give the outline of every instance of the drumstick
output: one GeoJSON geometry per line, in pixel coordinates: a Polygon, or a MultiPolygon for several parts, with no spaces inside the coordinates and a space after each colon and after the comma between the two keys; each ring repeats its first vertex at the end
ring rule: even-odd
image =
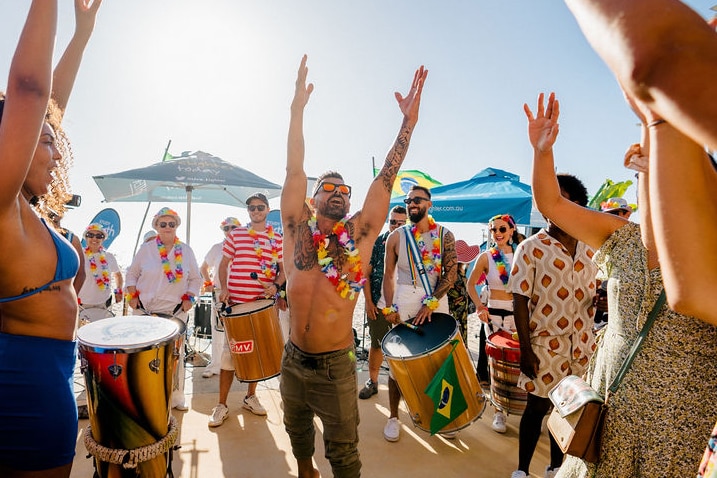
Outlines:
{"type": "MultiPolygon", "coordinates": [[[[250,275],[251,279],[256,280],[261,286],[265,288],[265,283],[258,278],[258,274],[255,272],[251,272],[250,275]]],[[[267,298],[269,297],[265,295],[264,297],[267,298]]]]}
{"type": "Polygon", "coordinates": [[[417,326],[411,323],[405,322],[401,322],[399,323],[407,327],[415,332],[419,335],[422,336],[425,332],[417,326]]]}

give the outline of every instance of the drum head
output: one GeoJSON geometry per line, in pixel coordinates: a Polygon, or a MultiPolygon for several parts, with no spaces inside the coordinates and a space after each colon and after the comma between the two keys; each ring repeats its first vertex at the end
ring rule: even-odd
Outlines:
{"type": "Polygon", "coordinates": [[[431,322],[425,322],[418,326],[422,333],[402,325],[398,325],[386,334],[382,342],[382,351],[387,357],[400,358],[420,356],[435,350],[456,334],[458,326],[457,322],[451,315],[434,312],[431,316],[431,322]]]}
{"type": "Polygon", "coordinates": [[[271,299],[261,299],[255,301],[244,303],[239,303],[233,304],[225,308],[223,314],[228,317],[239,316],[245,315],[260,311],[273,306],[275,301],[271,299]]]}
{"type": "Polygon", "coordinates": [[[179,327],[175,321],[156,317],[142,316],[123,316],[104,319],[88,324],[80,328],[77,333],[77,339],[81,349],[101,353],[111,352],[128,353],[159,347],[177,337],[179,333],[179,327]]]}

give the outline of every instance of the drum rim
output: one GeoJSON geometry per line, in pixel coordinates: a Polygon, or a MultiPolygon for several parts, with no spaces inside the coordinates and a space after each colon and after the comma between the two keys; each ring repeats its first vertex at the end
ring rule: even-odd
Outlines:
{"type": "Polygon", "coordinates": [[[254,301],[244,302],[238,302],[228,305],[224,310],[220,312],[220,316],[228,318],[239,317],[263,311],[269,308],[274,306],[276,301],[273,299],[259,299],[254,301]],[[231,308],[235,306],[242,305],[255,304],[260,302],[268,302],[265,306],[240,314],[227,313],[226,310],[231,308]]]}
{"type": "MultiPolygon", "coordinates": [[[[411,360],[421,358],[437,350],[441,347],[445,345],[447,341],[450,341],[456,338],[457,334],[460,335],[458,324],[458,322],[452,315],[444,313],[435,313],[431,315],[451,317],[449,318],[455,322],[455,327],[452,333],[442,342],[438,343],[430,349],[424,351],[419,355],[412,355],[404,356],[391,354],[385,349],[384,344],[389,334],[398,327],[398,325],[394,327],[384,335],[384,337],[381,342],[381,348],[383,355],[387,358],[401,360],[411,360]]],[[[414,319],[409,319],[407,322],[412,324],[414,319]]]]}
{"type": "MultiPolygon", "coordinates": [[[[129,317],[132,318],[139,317],[149,318],[154,316],[123,316],[104,319],[86,325],[78,329],[77,340],[78,350],[99,353],[132,353],[161,348],[172,342],[176,341],[181,334],[179,327],[176,322],[182,322],[179,319],[170,321],[174,326],[176,330],[169,335],[161,337],[155,342],[144,342],[137,344],[102,344],[88,341],[90,339],[84,339],[79,335],[82,328],[89,326],[95,327],[100,326],[91,324],[101,324],[106,321],[112,321],[125,320],[129,317]]],[[[167,320],[167,319],[157,317],[158,319],[167,320]]]]}

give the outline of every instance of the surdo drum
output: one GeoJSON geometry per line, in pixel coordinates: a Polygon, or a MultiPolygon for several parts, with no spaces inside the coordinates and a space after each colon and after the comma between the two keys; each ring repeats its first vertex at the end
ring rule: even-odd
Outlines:
{"type": "Polygon", "coordinates": [[[423,392],[443,364],[454,346],[450,342],[455,339],[459,340],[454,352],[454,361],[460,388],[468,406],[466,410],[440,432],[453,432],[466,427],[481,416],[486,406],[486,400],[478,381],[467,349],[460,334],[457,321],[451,315],[433,312],[430,322],[425,322],[419,326],[421,333],[402,325],[397,326],[387,333],[382,342],[382,350],[387,361],[392,375],[396,381],[407,406],[414,425],[430,433],[430,425],[435,406],[430,397],[423,392]]]}

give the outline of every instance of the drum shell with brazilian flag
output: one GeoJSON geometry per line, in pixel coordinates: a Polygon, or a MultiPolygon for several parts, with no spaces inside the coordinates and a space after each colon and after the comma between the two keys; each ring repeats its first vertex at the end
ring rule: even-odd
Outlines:
{"type": "Polygon", "coordinates": [[[443,364],[424,391],[431,399],[434,403],[435,409],[431,419],[430,430],[432,435],[438,432],[455,420],[464,412],[469,408],[465,397],[462,392],[457,373],[454,358],[454,352],[460,341],[456,339],[451,341],[452,348],[443,364]]]}

